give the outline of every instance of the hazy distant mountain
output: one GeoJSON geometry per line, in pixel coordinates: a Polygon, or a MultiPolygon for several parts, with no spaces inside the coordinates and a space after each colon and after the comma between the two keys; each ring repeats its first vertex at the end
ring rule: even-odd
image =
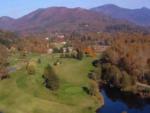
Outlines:
{"type": "Polygon", "coordinates": [[[132,9],[122,8],[115,5],[109,4],[107,5],[102,6],[94,8],[93,8],[90,10],[95,11],[101,13],[103,13],[110,16],[114,18],[121,19],[125,19],[129,21],[133,22],[139,25],[150,26],[150,9],[144,7],[140,9],[132,9]]]}
{"type": "Polygon", "coordinates": [[[136,26],[133,27],[133,24],[123,20],[114,19],[109,16],[107,16],[102,13],[97,12],[99,13],[93,11],[80,8],[74,8],[56,7],[50,7],[52,8],[39,9],[33,12],[18,19],[12,19],[8,17],[4,17],[0,18],[0,28],[8,29],[9,30],[16,31],[23,34],[47,34],[51,32],[57,32],[55,31],[62,32],[71,32],[75,31],[80,32],[95,32],[107,30],[109,31],[113,29],[119,30],[121,29],[122,30],[130,28],[130,30],[136,26]]]}

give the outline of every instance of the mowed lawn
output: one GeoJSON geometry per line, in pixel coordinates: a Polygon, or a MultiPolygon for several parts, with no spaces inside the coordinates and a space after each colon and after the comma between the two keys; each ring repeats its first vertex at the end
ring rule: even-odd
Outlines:
{"type": "Polygon", "coordinates": [[[25,69],[25,66],[23,69],[19,70],[16,72],[12,73],[10,78],[0,81],[0,112],[7,113],[95,113],[96,108],[98,108],[99,104],[99,102],[94,98],[90,96],[84,91],[83,92],[83,87],[88,87],[89,85],[89,80],[87,76],[87,75],[93,68],[91,63],[93,59],[91,58],[85,58],[81,61],[80,61],[73,59],[60,59],[62,63],[63,64],[57,65],[59,66],[54,66],[54,68],[60,80],[60,88],[59,90],[54,92],[49,90],[50,89],[45,88],[44,83],[42,76],[44,69],[49,63],[53,66],[53,63],[60,57],[57,55],[50,55],[52,56],[44,55],[33,55],[35,56],[29,57],[33,60],[37,61],[38,58],[41,58],[41,64],[37,64],[36,70],[36,74],[34,75],[28,75],[25,69]]]}

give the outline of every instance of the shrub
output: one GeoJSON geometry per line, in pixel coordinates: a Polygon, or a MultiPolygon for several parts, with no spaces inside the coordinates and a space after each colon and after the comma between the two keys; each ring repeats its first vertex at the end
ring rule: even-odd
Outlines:
{"type": "Polygon", "coordinates": [[[97,81],[101,80],[102,71],[101,66],[99,66],[95,68],[92,73],[89,74],[89,78],[93,80],[97,81]]]}
{"type": "Polygon", "coordinates": [[[41,64],[41,60],[40,57],[37,61],[38,64],[41,64]]]}
{"type": "Polygon", "coordinates": [[[92,80],[91,80],[89,90],[89,94],[92,96],[98,96],[99,94],[99,90],[98,83],[96,81],[92,80]]]}
{"type": "Polygon", "coordinates": [[[53,52],[56,53],[60,53],[62,51],[58,48],[53,48],[53,52]]]}
{"type": "Polygon", "coordinates": [[[36,63],[33,61],[29,61],[27,64],[26,69],[29,75],[30,74],[32,75],[35,74],[36,70],[36,63]]]}

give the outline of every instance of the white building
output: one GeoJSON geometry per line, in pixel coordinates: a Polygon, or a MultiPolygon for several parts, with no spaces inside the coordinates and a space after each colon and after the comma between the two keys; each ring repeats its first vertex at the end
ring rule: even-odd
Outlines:
{"type": "Polygon", "coordinates": [[[47,52],[48,54],[52,54],[53,53],[53,49],[51,48],[49,48],[47,52]]]}

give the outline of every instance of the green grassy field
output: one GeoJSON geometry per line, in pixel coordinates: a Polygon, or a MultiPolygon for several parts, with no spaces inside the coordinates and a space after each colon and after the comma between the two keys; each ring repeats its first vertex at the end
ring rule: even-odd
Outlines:
{"type": "MultiPolygon", "coordinates": [[[[42,60],[41,64],[37,64],[36,70],[36,74],[34,75],[28,75],[25,69],[26,68],[23,68],[13,73],[12,73],[10,78],[0,81],[0,110],[4,113],[95,113],[96,108],[101,105],[100,104],[95,98],[88,95],[83,91],[82,87],[88,86],[89,84],[89,80],[87,76],[88,72],[93,68],[91,64],[92,60],[92,58],[84,58],[84,60],[80,61],[73,59],[61,59],[62,63],[61,65],[55,66],[54,67],[55,70],[60,80],[60,88],[58,91],[54,92],[44,87],[43,80],[42,76],[44,68],[48,63],[52,64],[58,59],[58,55],[51,56],[45,55],[29,55],[28,58],[30,58],[35,61],[39,58],[43,59],[42,60]]],[[[18,63],[16,61],[12,61],[12,64],[18,63]]]]}

